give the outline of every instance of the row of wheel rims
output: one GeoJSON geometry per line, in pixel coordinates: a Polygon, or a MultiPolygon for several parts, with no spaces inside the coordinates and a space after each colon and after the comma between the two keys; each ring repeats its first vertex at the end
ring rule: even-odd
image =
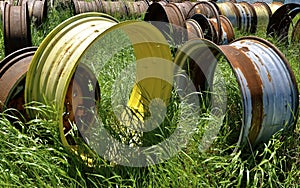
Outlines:
{"type": "MultiPolygon", "coordinates": [[[[78,140],[75,134],[70,134],[74,129],[74,124],[80,132],[79,137],[83,138],[80,142],[87,142],[86,137],[90,128],[97,120],[97,104],[101,98],[97,72],[90,67],[90,61],[85,62],[84,57],[97,43],[103,36],[115,30],[120,30],[128,36],[133,45],[137,66],[137,82],[133,87],[132,94],[126,105],[138,114],[144,114],[149,107],[149,101],[158,98],[168,104],[171,93],[174,68],[169,45],[160,31],[149,23],[136,21],[118,23],[113,17],[99,13],[88,13],[75,16],[60,24],[46,37],[38,48],[33,47],[20,50],[6,57],[0,64],[0,78],[1,91],[1,110],[11,107],[18,109],[29,118],[35,118],[36,112],[32,110],[24,111],[23,104],[35,101],[48,104],[54,102],[58,115],[59,129],[62,143],[78,151],[78,140]],[[147,64],[147,70],[139,61],[149,58],[161,59],[159,63],[147,64]],[[152,78],[155,71],[156,76],[163,79],[152,78]],[[143,92],[147,93],[148,99],[144,98],[143,92]],[[151,72],[147,79],[143,77],[151,72]]],[[[214,69],[217,65],[215,60],[222,56],[226,58],[234,73],[239,84],[243,107],[243,123],[237,145],[241,145],[249,142],[252,146],[265,141],[281,128],[291,129],[296,121],[298,112],[298,90],[294,75],[287,61],[281,52],[274,46],[265,40],[254,37],[245,37],[235,41],[228,45],[217,45],[205,39],[194,39],[184,44],[178,51],[173,62],[184,69],[187,63],[191,66],[201,66],[196,71],[195,76],[191,78],[198,88],[209,89],[201,83],[210,83],[211,80],[204,81],[199,79],[212,79],[214,76],[198,77],[202,75],[215,74],[214,69]]],[[[142,117],[138,115],[136,117],[143,121],[142,117]]]]}
{"type": "Polygon", "coordinates": [[[31,20],[35,20],[33,22],[39,26],[46,17],[47,9],[47,2],[44,0],[28,0],[24,1],[20,0],[16,6],[13,1],[1,1],[0,4],[2,11],[3,30],[4,38],[4,42],[5,54],[6,56],[15,51],[23,48],[32,46],[30,24],[31,26],[31,20]]]}

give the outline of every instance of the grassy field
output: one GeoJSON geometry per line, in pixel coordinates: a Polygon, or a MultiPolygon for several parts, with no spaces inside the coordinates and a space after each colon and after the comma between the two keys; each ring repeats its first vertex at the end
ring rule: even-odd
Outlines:
{"type": "MultiPolygon", "coordinates": [[[[229,110],[219,135],[209,150],[202,153],[199,149],[199,141],[202,135],[201,128],[206,126],[210,119],[210,114],[204,112],[200,119],[198,128],[186,147],[179,151],[177,155],[162,163],[146,167],[128,167],[115,164],[98,157],[93,166],[85,164],[70,151],[63,146],[59,138],[58,124],[55,120],[55,112],[53,107],[40,104],[35,109],[38,115],[35,119],[25,123],[9,115],[8,111],[14,110],[10,109],[0,115],[0,187],[7,187],[298,187],[300,183],[300,120],[298,120],[294,131],[283,138],[280,133],[276,134],[268,143],[262,144],[256,149],[251,152],[240,152],[232,153],[234,146],[232,139],[234,132],[232,128],[241,126],[241,119],[239,111],[240,105],[236,82],[233,78],[233,74],[228,67],[223,67],[225,72],[229,95],[228,100],[229,110]],[[14,125],[8,120],[12,118],[16,120],[14,125]]],[[[72,16],[73,12],[71,6],[55,1],[54,7],[49,7],[47,20],[39,27],[31,25],[33,44],[37,46],[52,29],[64,20],[72,16]]],[[[300,60],[299,45],[291,45],[287,47],[273,39],[268,39],[277,46],[285,55],[289,61],[299,84],[300,78],[300,60]]],[[[173,121],[177,115],[178,105],[176,101],[176,96],[173,96],[171,105],[168,107],[166,128],[151,134],[142,135],[142,140],[146,141],[164,136],[160,133],[170,133],[169,127],[176,126],[173,121]]],[[[100,84],[102,91],[109,90],[110,85],[114,83],[121,65],[116,62],[126,62],[127,58],[116,57],[108,67],[103,69],[106,79],[100,84]]],[[[106,103],[111,94],[103,92],[101,98],[103,102],[101,108],[106,109],[110,105],[106,103]]],[[[113,119],[109,118],[111,110],[102,110],[103,118],[112,124],[113,119]]],[[[1,32],[1,49],[0,58],[4,59],[3,41],[1,32]]],[[[138,17],[136,18],[122,18],[119,20],[134,19],[143,19],[138,17]]],[[[244,35],[236,31],[236,38],[244,35]]],[[[116,138],[121,133],[117,130],[113,130],[117,133],[116,138]]],[[[258,34],[258,36],[265,38],[264,34],[258,34]]]]}

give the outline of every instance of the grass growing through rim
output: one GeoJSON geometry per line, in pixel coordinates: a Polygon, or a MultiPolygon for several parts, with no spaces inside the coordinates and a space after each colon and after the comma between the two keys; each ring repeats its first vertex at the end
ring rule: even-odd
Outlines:
{"type": "MultiPolygon", "coordinates": [[[[235,123],[240,126],[240,118],[239,114],[224,119],[225,126],[211,148],[205,152],[199,151],[199,144],[202,134],[201,129],[211,118],[208,112],[202,114],[194,134],[186,147],[179,151],[177,155],[163,163],[147,167],[139,168],[120,166],[109,162],[99,157],[96,161],[96,166],[92,167],[86,166],[62,145],[59,139],[57,124],[53,107],[40,104],[35,110],[39,111],[38,116],[27,123],[18,122],[20,128],[18,129],[9,122],[8,111],[1,113],[0,120],[0,185],[8,187],[117,187],[241,187],[298,187],[300,183],[300,125],[298,120],[294,132],[285,136],[284,141],[279,133],[274,135],[268,143],[263,144],[252,153],[246,153],[238,152],[234,154],[230,152],[234,146],[227,144],[229,132],[224,128],[235,123]]],[[[39,27],[32,26],[33,41],[34,45],[38,45],[46,35],[59,23],[72,15],[72,8],[67,4],[62,4],[55,1],[55,8],[49,8],[48,17],[44,24],[39,27]]],[[[105,74],[101,88],[107,91],[111,91],[111,85],[113,85],[122,63],[127,62],[131,57],[117,56],[102,68],[105,74]]],[[[299,45],[284,46],[272,40],[286,56],[289,61],[298,81],[300,81],[299,72],[299,45]]],[[[226,76],[228,84],[229,102],[230,108],[239,110],[238,101],[239,96],[235,81],[229,68],[225,66],[223,72],[226,76]]],[[[111,92],[102,92],[103,104],[101,113],[105,121],[111,122],[109,108],[111,92]]],[[[169,106],[168,115],[176,117],[178,101],[172,97],[172,106],[169,106]]],[[[161,135],[159,131],[154,134],[143,135],[146,141],[161,135]]],[[[236,39],[242,35],[236,30],[236,39]]],[[[231,110],[227,113],[231,115],[237,110],[231,110]]],[[[171,125],[175,122],[169,121],[166,125],[171,125]]],[[[1,54],[2,59],[4,54],[2,47],[1,54]]],[[[115,137],[119,136],[118,131],[115,137]]]]}

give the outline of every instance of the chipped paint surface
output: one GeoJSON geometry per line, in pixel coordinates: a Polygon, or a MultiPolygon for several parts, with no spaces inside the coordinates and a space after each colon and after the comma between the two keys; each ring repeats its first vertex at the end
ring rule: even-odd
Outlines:
{"type": "MultiPolygon", "coordinates": [[[[293,72],[291,70],[286,59],[278,49],[266,40],[256,37],[243,37],[228,45],[224,45],[218,46],[206,40],[202,39],[195,40],[188,42],[184,48],[186,53],[190,55],[200,68],[198,74],[193,74],[199,76],[192,77],[194,83],[202,84],[211,83],[215,69],[216,62],[215,60],[221,56],[225,56],[233,71],[236,77],[240,90],[242,96],[243,114],[240,136],[237,145],[250,144],[253,146],[266,141],[275,133],[280,129],[288,129],[293,126],[297,118],[299,102],[298,89],[293,72]],[[196,79],[205,79],[200,81],[196,79]]],[[[179,56],[176,63],[183,66],[184,62],[184,58],[179,56]]],[[[198,86],[202,90],[209,89],[204,85],[198,86]]]]}
{"type": "MultiPolygon", "coordinates": [[[[294,76],[287,66],[287,62],[286,61],[275,47],[268,42],[254,38],[245,37],[245,39],[241,39],[229,45],[242,51],[244,55],[248,57],[252,65],[243,65],[242,67],[247,67],[246,72],[243,73],[248,81],[247,87],[249,87],[251,91],[251,98],[257,100],[257,104],[252,102],[252,122],[251,127],[249,130],[249,138],[252,144],[256,144],[260,142],[264,142],[280,129],[286,126],[291,126],[295,122],[294,115],[297,114],[298,102],[298,92],[297,85],[294,81],[294,76]],[[248,74],[252,71],[253,75],[248,74]],[[257,80],[252,78],[257,77],[257,80]]],[[[238,62],[240,71],[242,62],[238,62]]],[[[247,105],[244,105],[245,114],[246,112],[247,105]]],[[[246,130],[248,128],[245,123],[246,130]]]]}

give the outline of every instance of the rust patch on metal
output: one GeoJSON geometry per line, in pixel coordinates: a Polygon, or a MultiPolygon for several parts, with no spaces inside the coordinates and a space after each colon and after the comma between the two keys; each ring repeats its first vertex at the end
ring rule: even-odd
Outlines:
{"type": "Polygon", "coordinates": [[[30,48],[25,48],[17,51],[4,58],[0,63],[0,89],[1,87],[0,94],[0,112],[8,108],[13,108],[19,111],[24,117],[20,117],[20,114],[14,114],[16,117],[28,119],[28,116],[24,108],[24,96],[25,80],[25,76],[27,72],[32,58],[37,48],[35,47],[28,47],[30,48]]]}
{"type": "Polygon", "coordinates": [[[186,20],[186,24],[187,30],[188,40],[195,38],[204,38],[204,34],[201,27],[196,20],[192,19],[188,19],[186,20]]]}
{"type": "MultiPolygon", "coordinates": [[[[250,143],[254,143],[261,129],[262,124],[264,115],[263,102],[262,96],[263,97],[262,81],[259,74],[256,70],[251,60],[243,51],[230,46],[220,46],[220,48],[225,55],[232,67],[241,71],[246,79],[248,84],[247,86],[242,86],[249,88],[250,93],[251,97],[252,113],[251,126],[249,130],[249,135],[248,135],[250,142],[250,143]]],[[[248,116],[244,113],[244,117],[248,116]]]]}
{"type": "Polygon", "coordinates": [[[78,66],[76,71],[71,79],[66,95],[64,103],[65,109],[63,116],[64,133],[67,139],[70,144],[74,144],[75,143],[72,137],[66,135],[72,130],[72,126],[76,126],[81,133],[88,129],[88,126],[92,125],[92,122],[95,121],[94,113],[97,113],[97,109],[96,105],[100,100],[100,88],[97,80],[94,76],[86,66],[78,66]]]}
{"type": "Polygon", "coordinates": [[[257,29],[257,17],[256,12],[254,8],[250,3],[246,2],[239,2],[240,3],[237,3],[243,7],[245,12],[246,12],[246,27],[245,25],[246,29],[245,30],[246,32],[255,33],[257,29]]]}
{"type": "Polygon", "coordinates": [[[217,3],[217,5],[219,8],[221,15],[223,15],[227,17],[231,22],[234,27],[238,27],[241,21],[241,19],[240,14],[238,9],[233,2],[224,2],[222,3],[217,3]]]}
{"type": "Polygon", "coordinates": [[[104,5],[102,4],[104,1],[97,0],[93,1],[88,1],[76,0],[72,0],[73,7],[75,11],[75,14],[78,14],[88,12],[104,12],[104,5]]]}
{"type": "Polygon", "coordinates": [[[248,47],[244,47],[240,48],[243,52],[249,52],[250,51],[248,47]]]}
{"type": "MultiPolygon", "coordinates": [[[[198,1],[200,2],[196,2],[192,3],[194,4],[192,8],[190,10],[188,14],[187,18],[191,18],[194,17],[195,14],[201,14],[208,18],[212,18],[216,19],[216,24],[214,28],[213,26],[213,30],[217,33],[218,33],[213,40],[215,43],[219,44],[221,39],[220,36],[222,36],[222,32],[221,23],[219,15],[218,6],[211,2],[207,1],[198,1]]],[[[201,23],[200,26],[202,27],[201,23]]]]}
{"type": "Polygon", "coordinates": [[[188,14],[189,12],[193,6],[192,2],[188,1],[184,1],[184,2],[177,3],[173,2],[170,3],[173,4],[179,8],[179,9],[182,13],[185,19],[189,18],[188,17],[188,14]]]}
{"type": "MultiPolygon", "coordinates": [[[[233,41],[235,37],[234,30],[233,26],[230,21],[226,16],[222,15],[220,15],[221,26],[224,33],[223,34],[223,35],[226,34],[226,39],[228,44],[229,43],[233,41]]],[[[223,43],[226,41],[222,41],[223,43]]],[[[223,38],[222,40],[224,40],[223,38]]]]}
{"type": "Polygon", "coordinates": [[[43,22],[47,15],[47,1],[45,0],[19,0],[17,3],[18,6],[20,6],[24,4],[27,4],[28,8],[29,18],[35,23],[33,24],[39,25],[43,22]]]}
{"type": "Polygon", "coordinates": [[[15,51],[23,48],[32,46],[31,37],[30,22],[28,13],[27,4],[24,4],[20,6],[14,6],[9,4],[5,4],[4,8],[3,23],[4,42],[5,54],[6,56],[11,53],[15,51]]]}
{"type": "Polygon", "coordinates": [[[271,83],[272,81],[272,79],[270,74],[268,73],[267,72],[268,79],[271,83]]]}

